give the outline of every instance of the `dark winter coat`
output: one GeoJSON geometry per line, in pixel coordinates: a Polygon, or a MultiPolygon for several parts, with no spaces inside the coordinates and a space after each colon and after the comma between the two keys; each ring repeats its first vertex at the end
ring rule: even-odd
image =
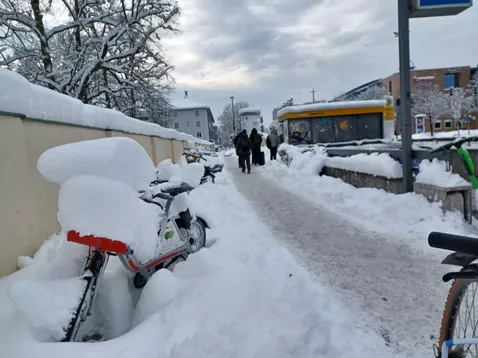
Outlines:
{"type": "Polygon", "coordinates": [[[253,129],[250,136],[250,140],[252,145],[252,150],[256,152],[260,151],[260,149],[262,142],[262,136],[258,133],[256,129],[253,129]]]}
{"type": "Polygon", "coordinates": [[[250,155],[252,146],[252,144],[246,133],[241,132],[238,137],[238,139],[236,145],[236,153],[239,155],[250,155]]]}

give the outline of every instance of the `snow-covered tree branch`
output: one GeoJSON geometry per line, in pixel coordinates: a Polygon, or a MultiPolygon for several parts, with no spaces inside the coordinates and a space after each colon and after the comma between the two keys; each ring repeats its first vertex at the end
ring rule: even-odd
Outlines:
{"type": "Polygon", "coordinates": [[[2,39],[0,50],[0,65],[17,71],[31,81],[79,99],[86,103],[117,109],[131,116],[152,121],[160,121],[156,116],[166,113],[169,106],[165,96],[169,91],[173,80],[170,75],[172,67],[163,57],[160,40],[164,33],[177,31],[177,21],[180,13],[177,2],[166,0],[5,0],[0,3],[0,35],[2,39]],[[59,23],[49,24],[46,19],[55,18],[59,23]]]}
{"type": "Polygon", "coordinates": [[[434,125],[435,121],[446,115],[450,114],[449,96],[441,93],[439,88],[431,82],[426,81],[417,83],[416,89],[412,96],[412,107],[414,115],[421,114],[425,114],[430,123],[431,131],[432,137],[433,135],[434,125]]]}

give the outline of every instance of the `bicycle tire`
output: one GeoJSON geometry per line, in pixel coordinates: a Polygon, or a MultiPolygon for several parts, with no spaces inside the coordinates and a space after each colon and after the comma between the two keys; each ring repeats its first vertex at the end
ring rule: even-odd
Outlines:
{"type": "MultiPolygon", "coordinates": [[[[445,306],[440,330],[439,349],[440,352],[442,346],[445,341],[453,339],[455,332],[456,321],[463,298],[470,284],[477,281],[470,279],[455,279],[450,289],[445,306]]],[[[455,354],[450,350],[449,356],[450,358],[455,357],[460,358],[464,356],[461,353],[455,354]]],[[[468,267],[460,271],[472,271],[468,267]]]]}
{"type": "Polygon", "coordinates": [[[70,342],[74,340],[82,324],[80,314],[81,313],[90,289],[92,289],[92,285],[93,281],[92,277],[84,277],[83,279],[87,281],[87,283],[79,304],[76,309],[74,314],[65,333],[65,337],[61,342],[70,342]]]}
{"type": "Polygon", "coordinates": [[[104,264],[102,254],[97,255],[93,254],[85,266],[82,273],[82,279],[86,280],[87,282],[80,301],[70,322],[65,332],[65,336],[62,342],[70,342],[75,340],[76,336],[85,320],[82,320],[82,312],[85,310],[89,311],[91,308],[92,300],[98,285],[98,278],[101,270],[104,264]],[[86,276],[86,272],[91,272],[92,275],[86,276]],[[88,303],[88,307],[84,305],[88,303]]]}

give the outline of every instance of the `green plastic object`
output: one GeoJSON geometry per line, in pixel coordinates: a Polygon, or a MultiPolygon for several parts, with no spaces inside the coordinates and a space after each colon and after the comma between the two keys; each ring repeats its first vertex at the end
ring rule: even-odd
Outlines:
{"type": "Polygon", "coordinates": [[[478,181],[475,175],[475,167],[470,155],[468,151],[460,145],[457,147],[457,151],[464,163],[469,175],[470,181],[474,190],[478,189],[478,181]]]}

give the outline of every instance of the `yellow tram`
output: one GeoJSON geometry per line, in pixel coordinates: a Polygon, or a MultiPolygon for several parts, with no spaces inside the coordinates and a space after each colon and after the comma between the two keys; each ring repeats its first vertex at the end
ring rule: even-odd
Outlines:
{"type": "Polygon", "coordinates": [[[394,114],[393,97],[389,96],[383,100],[319,103],[285,107],[278,112],[278,120],[283,129],[284,141],[290,144],[306,144],[325,143],[346,142],[367,139],[381,139],[392,138],[394,134],[394,114]]]}

